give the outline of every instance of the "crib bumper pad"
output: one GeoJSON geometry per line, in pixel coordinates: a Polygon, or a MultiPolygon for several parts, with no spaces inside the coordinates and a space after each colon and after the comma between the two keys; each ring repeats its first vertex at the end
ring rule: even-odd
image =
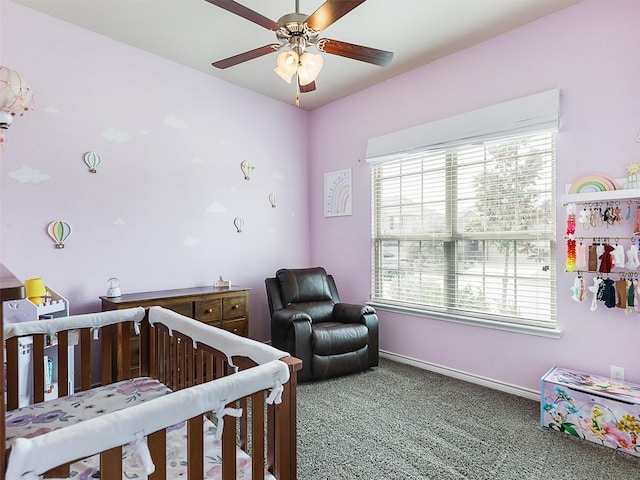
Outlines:
{"type": "Polygon", "coordinates": [[[45,321],[33,321],[14,323],[6,323],[4,326],[4,338],[7,339],[16,336],[22,336],[34,334],[54,334],[60,331],[82,328],[86,328],[99,329],[100,327],[130,321],[134,321],[137,329],[145,314],[145,309],[141,307],[134,308],[62,317],[58,317],[45,321]]]}
{"type": "MultiPolygon", "coordinates": [[[[289,379],[289,368],[282,362],[275,360],[220,379],[161,396],[127,408],[99,416],[30,438],[13,438],[6,474],[6,479],[27,479],[36,478],[55,466],[84,458],[120,445],[137,442],[141,445],[141,439],[150,433],[176,425],[183,421],[213,410],[223,414],[225,405],[257,391],[272,389],[271,399],[278,401],[278,393],[289,379]]],[[[222,423],[218,418],[218,430],[222,423]]]]}
{"type": "Polygon", "coordinates": [[[223,329],[212,327],[201,322],[195,322],[191,319],[175,312],[161,307],[150,307],[149,312],[149,322],[152,326],[156,323],[163,323],[170,331],[176,330],[198,341],[199,343],[208,345],[223,353],[227,356],[229,363],[233,365],[232,356],[241,356],[250,358],[255,362],[260,364],[290,356],[288,352],[283,351],[257,341],[236,335],[223,329]]]}

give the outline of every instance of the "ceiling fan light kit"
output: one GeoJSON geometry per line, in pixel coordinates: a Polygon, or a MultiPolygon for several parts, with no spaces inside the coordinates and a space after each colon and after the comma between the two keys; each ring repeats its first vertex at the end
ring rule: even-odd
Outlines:
{"type": "Polygon", "coordinates": [[[299,57],[295,52],[291,51],[287,51],[285,52],[281,52],[277,57],[277,65],[274,69],[275,73],[288,83],[291,83],[292,77],[296,72],[298,67],[299,57]]]}
{"type": "Polygon", "coordinates": [[[287,83],[291,83],[293,76],[297,74],[297,84],[296,105],[298,105],[299,94],[316,90],[315,82],[322,68],[324,60],[322,55],[306,51],[311,46],[322,52],[365,62],[384,67],[390,63],[393,57],[392,52],[319,37],[320,32],[364,2],[366,0],[326,0],[311,16],[299,13],[299,0],[296,0],[296,12],[284,15],[275,22],[233,0],[205,0],[208,2],[270,30],[276,34],[279,44],[270,44],[212,63],[214,67],[224,69],[279,50],[285,46],[289,49],[278,54],[274,72],[287,83]]]}
{"type": "Polygon", "coordinates": [[[323,57],[319,54],[313,54],[305,51],[300,58],[299,65],[297,70],[299,83],[301,85],[308,85],[316,80],[323,66],[323,57]]]}

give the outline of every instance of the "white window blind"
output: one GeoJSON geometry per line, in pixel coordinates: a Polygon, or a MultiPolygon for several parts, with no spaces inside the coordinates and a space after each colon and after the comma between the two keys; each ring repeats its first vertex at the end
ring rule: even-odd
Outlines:
{"type": "MultiPolygon", "coordinates": [[[[418,311],[459,321],[551,329],[556,327],[555,209],[555,133],[547,122],[542,129],[539,124],[527,127],[527,131],[506,128],[502,135],[494,131],[482,137],[451,139],[418,148],[414,145],[401,152],[386,151],[384,160],[377,154],[372,170],[373,200],[373,303],[418,311]]],[[[481,121],[482,115],[474,112],[474,121],[481,121]]]]}

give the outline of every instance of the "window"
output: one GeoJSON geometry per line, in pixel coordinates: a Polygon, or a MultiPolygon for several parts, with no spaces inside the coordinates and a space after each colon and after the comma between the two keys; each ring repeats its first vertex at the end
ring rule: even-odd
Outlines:
{"type": "Polygon", "coordinates": [[[389,152],[374,164],[372,170],[373,213],[373,303],[379,307],[412,311],[434,317],[518,331],[556,332],[555,187],[555,132],[547,129],[514,134],[490,135],[397,153],[389,152]]]}

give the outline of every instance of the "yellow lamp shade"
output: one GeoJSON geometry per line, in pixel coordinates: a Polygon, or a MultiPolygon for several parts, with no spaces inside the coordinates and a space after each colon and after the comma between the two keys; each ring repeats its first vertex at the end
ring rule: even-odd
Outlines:
{"type": "Polygon", "coordinates": [[[25,285],[26,295],[33,304],[39,305],[44,302],[42,298],[47,294],[44,282],[42,278],[33,278],[29,279],[26,279],[24,283],[25,285]]]}

